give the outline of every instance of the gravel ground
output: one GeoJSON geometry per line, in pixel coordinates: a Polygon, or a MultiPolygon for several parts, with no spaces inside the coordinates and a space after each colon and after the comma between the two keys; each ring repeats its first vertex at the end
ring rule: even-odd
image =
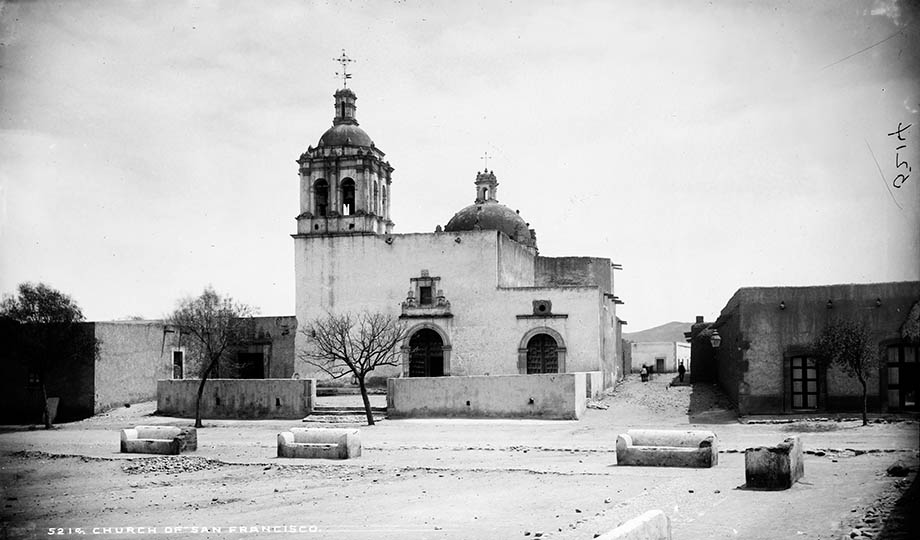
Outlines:
{"type": "Polygon", "coordinates": [[[286,460],[275,457],[276,432],[303,423],[286,421],[208,421],[199,434],[199,451],[181,456],[143,456],[118,454],[118,429],[138,424],[189,425],[189,420],[152,415],[155,404],[139,404],[48,431],[15,428],[0,432],[0,492],[3,502],[0,538],[37,538],[62,528],[64,536],[136,537],[125,528],[155,528],[161,538],[261,538],[273,532],[250,532],[249,526],[297,526],[296,538],[447,540],[529,538],[568,540],[594,537],[647,510],[659,507],[672,519],[673,539],[720,538],[792,538],[833,539],[862,537],[907,538],[912,513],[904,510],[917,467],[918,431],[916,421],[865,425],[850,420],[801,419],[788,423],[741,424],[734,420],[726,399],[712,386],[668,387],[666,379],[642,383],[632,378],[593,404],[581,421],[435,419],[389,420],[361,428],[364,455],[350,461],[286,460]],[[616,434],[628,428],[710,428],[720,436],[720,465],[711,469],[616,467],[614,445],[616,434]],[[805,450],[805,478],[790,490],[775,492],[744,491],[744,448],[777,443],[792,433],[801,436],[805,450]],[[885,470],[895,462],[903,462],[909,471],[906,477],[889,476],[885,470]]]}

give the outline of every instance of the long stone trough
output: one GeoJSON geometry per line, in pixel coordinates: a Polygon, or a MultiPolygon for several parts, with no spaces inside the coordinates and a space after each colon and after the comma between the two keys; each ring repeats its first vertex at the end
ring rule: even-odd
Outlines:
{"type": "Polygon", "coordinates": [[[718,464],[717,436],[711,431],[695,430],[630,430],[626,433],[618,435],[616,445],[617,465],[638,466],[709,468],[718,464]]]}

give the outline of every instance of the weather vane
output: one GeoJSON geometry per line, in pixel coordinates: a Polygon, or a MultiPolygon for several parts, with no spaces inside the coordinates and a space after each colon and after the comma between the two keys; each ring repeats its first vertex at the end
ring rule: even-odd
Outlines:
{"type": "Polygon", "coordinates": [[[344,49],[342,49],[342,55],[338,58],[334,58],[334,60],[342,65],[341,72],[336,72],[336,76],[343,78],[343,86],[347,88],[347,80],[351,78],[353,75],[347,72],[347,65],[354,61],[347,56],[344,49]]]}
{"type": "Polygon", "coordinates": [[[485,152],[483,156],[479,158],[485,161],[484,162],[485,171],[488,171],[488,159],[493,156],[489,156],[488,152],[485,152]]]}

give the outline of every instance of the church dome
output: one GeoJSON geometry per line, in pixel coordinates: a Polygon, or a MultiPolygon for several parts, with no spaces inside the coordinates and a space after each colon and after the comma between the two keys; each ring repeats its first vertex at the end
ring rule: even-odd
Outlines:
{"type": "Polygon", "coordinates": [[[320,146],[340,146],[344,145],[370,147],[374,144],[369,135],[362,129],[354,124],[341,123],[330,127],[321,137],[318,144],[320,146]]]}
{"type": "Polygon", "coordinates": [[[476,189],[476,198],[474,204],[466,207],[455,214],[445,226],[444,231],[449,232],[480,230],[496,230],[505,234],[513,240],[536,249],[536,240],[534,232],[520,215],[503,204],[499,204],[496,197],[498,182],[494,172],[486,170],[478,173],[475,181],[476,189]]]}
{"type": "Polygon", "coordinates": [[[529,231],[528,225],[520,215],[503,204],[490,202],[479,204],[473,204],[457,212],[446,225],[444,230],[448,232],[479,230],[498,230],[513,238],[523,235],[528,235],[529,231]]]}

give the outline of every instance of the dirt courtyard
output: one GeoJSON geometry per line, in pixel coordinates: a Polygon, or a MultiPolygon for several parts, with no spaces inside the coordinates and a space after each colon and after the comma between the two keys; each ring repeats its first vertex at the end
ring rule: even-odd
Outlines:
{"type": "MultiPolygon", "coordinates": [[[[8,428],[0,432],[0,485],[3,507],[0,538],[78,537],[123,538],[137,537],[238,539],[271,537],[357,539],[590,539],[650,509],[662,509],[671,519],[674,539],[729,538],[849,538],[855,529],[876,537],[885,527],[886,512],[915,478],[920,434],[916,421],[876,422],[864,427],[854,420],[807,419],[789,423],[739,423],[720,407],[720,397],[706,386],[668,388],[665,380],[644,384],[631,379],[579,421],[433,419],[419,420],[386,420],[373,427],[360,426],[364,455],[349,461],[279,459],[275,457],[277,432],[305,424],[295,421],[208,421],[198,434],[199,450],[176,458],[118,454],[118,430],[138,424],[191,425],[190,420],[153,416],[154,403],[132,406],[49,431],[8,428]],[[711,469],[616,467],[615,435],[630,428],[689,428],[711,429],[719,436],[719,465],[711,469]],[[775,444],[798,433],[806,450],[805,477],[790,490],[773,492],[744,490],[744,448],[775,444]],[[906,479],[888,476],[885,469],[899,460],[914,469],[906,479]]],[[[909,538],[892,533],[890,523],[882,538],[909,538]]]]}

